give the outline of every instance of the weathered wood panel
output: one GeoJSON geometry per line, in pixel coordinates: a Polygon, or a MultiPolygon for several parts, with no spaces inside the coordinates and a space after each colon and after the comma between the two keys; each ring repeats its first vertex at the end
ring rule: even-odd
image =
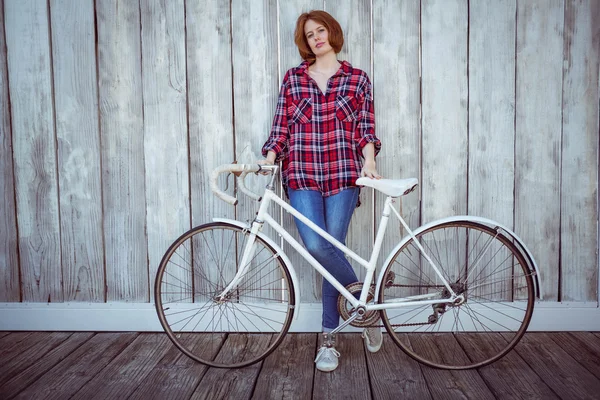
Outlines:
{"type": "Polygon", "coordinates": [[[147,240],[146,235],[146,201],[144,179],[144,142],[142,96],[139,5],[137,1],[97,0],[96,5],[98,37],[98,51],[100,122],[102,150],[102,180],[103,186],[107,292],[106,297],[108,301],[149,301],[147,240]]]}
{"type": "Polygon", "coordinates": [[[5,1],[5,23],[12,122],[14,160],[16,199],[21,275],[22,300],[37,302],[59,302],[63,299],[57,175],[55,127],[52,87],[50,32],[47,3],[34,0],[18,1],[5,1]]]}
{"type": "Polygon", "coordinates": [[[597,378],[600,379],[600,340],[591,332],[554,332],[549,335],[555,343],[597,378]]]}
{"type": "Polygon", "coordinates": [[[468,15],[467,2],[463,0],[441,1],[422,2],[421,18],[422,44],[422,208],[422,223],[438,218],[466,213],[467,189],[467,156],[468,152],[467,127],[467,35],[468,15]]]}
{"type": "Polygon", "coordinates": [[[52,55],[54,79],[54,95],[56,114],[56,131],[58,148],[58,171],[60,194],[61,247],[63,274],[63,289],[65,301],[105,302],[104,259],[103,249],[101,173],[97,79],[95,46],[94,7],[93,0],[51,0],[50,5],[52,32],[52,55]]]}
{"type": "MultiPolygon", "coordinates": [[[[277,15],[277,1],[267,0],[259,3],[246,0],[238,0],[231,3],[233,66],[233,88],[235,111],[234,127],[236,160],[242,163],[253,162],[262,158],[260,151],[269,132],[276,104],[278,92],[277,15]]],[[[239,204],[236,209],[238,219],[245,221],[253,221],[258,204],[240,192],[238,196],[239,204]]],[[[266,177],[253,175],[246,179],[247,187],[260,192],[268,181],[266,177]]]]}
{"type": "MultiPolygon", "coordinates": [[[[187,66],[189,129],[190,178],[192,213],[192,226],[208,222],[214,217],[234,218],[234,208],[213,196],[210,190],[209,177],[210,170],[221,164],[231,163],[234,159],[233,107],[232,90],[230,7],[228,2],[213,0],[204,2],[190,1],[186,2],[187,66]]],[[[234,185],[230,178],[229,185],[230,190],[234,185]]],[[[225,180],[221,180],[223,190],[225,180]]]]}
{"type": "Polygon", "coordinates": [[[50,351],[71,336],[71,333],[65,332],[54,332],[50,334],[42,332],[35,332],[19,343],[19,346],[14,346],[11,351],[3,358],[3,362],[0,368],[0,386],[3,385],[16,375],[22,372],[41,358],[42,358],[50,351]]]}
{"type": "MultiPolygon", "coordinates": [[[[371,52],[372,34],[371,19],[372,15],[371,3],[360,0],[345,1],[339,0],[325,1],[325,8],[340,24],[344,34],[344,45],[337,59],[349,61],[353,67],[361,69],[372,78],[372,63],[371,52]]],[[[347,246],[360,256],[368,259],[371,252],[374,239],[374,225],[373,221],[374,205],[372,191],[364,190],[361,194],[361,207],[355,209],[348,232],[346,242],[347,246]]],[[[365,276],[365,269],[353,260],[349,260],[361,282],[365,276]]]]}
{"type": "Polygon", "coordinates": [[[275,395],[283,399],[306,399],[311,397],[314,377],[314,350],[317,345],[317,335],[311,334],[288,334],[277,350],[264,360],[259,377],[256,382],[252,398],[258,400],[271,398],[275,395]]]}
{"type": "MultiPolygon", "coordinates": [[[[94,334],[90,332],[79,332],[71,335],[68,339],[61,343],[41,358],[36,354],[32,364],[9,380],[0,386],[0,393],[6,398],[13,398],[18,392],[19,398],[26,399],[35,398],[37,393],[63,387],[64,381],[53,379],[55,376],[51,370],[65,358],[73,359],[70,352],[77,352],[80,347],[94,334]]],[[[49,399],[54,397],[46,395],[41,397],[45,399],[49,399]]],[[[53,333],[42,333],[47,338],[53,333]]],[[[61,392],[61,390],[53,390],[55,395],[61,392]]],[[[112,334],[121,337],[128,334],[112,334]]],[[[90,369],[85,369],[85,373],[90,373],[90,369]]],[[[25,346],[20,346],[22,352],[25,346]]]]}
{"type": "Polygon", "coordinates": [[[554,0],[543,2],[517,2],[517,50],[515,169],[515,230],[533,251],[537,262],[541,269],[544,296],[546,300],[558,300],[559,264],[560,213],[561,121],[562,67],[563,41],[563,13],[564,5],[562,0],[554,0]]]}
{"type": "MultiPolygon", "coordinates": [[[[261,369],[262,361],[243,368],[233,369],[213,368],[209,369],[192,395],[191,399],[250,399],[252,392],[248,390],[248,386],[253,388],[261,369]]],[[[248,341],[241,335],[233,335],[228,337],[223,346],[224,352],[220,355],[226,357],[221,359],[219,355],[214,359],[218,362],[233,363],[240,362],[243,358],[245,353],[251,354],[257,350],[250,346],[257,345],[255,346],[262,348],[272,339],[271,335],[259,335],[256,340],[248,341]],[[251,347],[246,351],[247,345],[251,347]]]]}
{"type": "MultiPolygon", "coordinates": [[[[121,352],[115,355],[115,351],[119,343],[112,342],[111,353],[115,356],[106,367],[101,370],[88,382],[78,391],[70,398],[77,399],[87,399],[128,398],[172,346],[166,335],[162,334],[141,334],[121,352]]],[[[94,363],[95,368],[101,367],[101,363],[94,363]]],[[[100,357],[105,360],[108,358],[100,357]]]]}
{"type": "Polygon", "coordinates": [[[526,361],[528,365],[533,367],[540,378],[551,388],[553,392],[561,398],[586,398],[591,399],[596,397],[600,388],[600,380],[573,358],[574,354],[567,352],[553,342],[549,333],[531,333],[524,336],[515,349],[518,354],[526,361]],[[557,378],[556,371],[561,371],[557,378]]]}
{"type": "MultiPolygon", "coordinates": [[[[144,130],[144,151],[146,187],[146,218],[148,241],[148,255],[150,283],[153,284],[157,269],[163,254],[173,240],[190,227],[189,163],[188,154],[186,55],[184,0],[170,1],[153,0],[140,2],[142,37],[142,70],[144,130]]],[[[154,298],[152,289],[149,298],[154,298]]]]}
{"type": "MultiPolygon", "coordinates": [[[[559,398],[551,390],[515,351],[511,351],[507,355],[488,366],[478,369],[481,376],[497,399],[511,398],[544,399],[555,399],[559,398]]],[[[499,336],[499,333],[489,333],[482,337],[481,333],[467,334],[456,335],[462,348],[466,349],[468,353],[481,360],[487,357],[493,357],[503,350],[504,344],[499,336]]]]}
{"type": "MultiPolygon", "coordinates": [[[[208,367],[190,358],[184,354],[175,346],[170,346],[169,350],[165,355],[145,378],[129,399],[138,399],[145,400],[150,398],[159,399],[189,399],[191,395],[202,379],[208,368],[208,367]]],[[[215,348],[210,344],[211,336],[207,335],[194,335],[189,344],[189,348],[197,355],[200,349],[204,349],[207,358],[214,357],[215,348]]]]}
{"type": "Polygon", "coordinates": [[[0,108],[0,186],[3,190],[0,202],[0,302],[20,302],[18,249],[17,244],[18,240],[17,233],[15,199],[15,188],[13,162],[13,156],[12,135],[10,115],[8,74],[7,67],[4,16],[4,2],[0,2],[0,104],[3,104],[0,108]]]}
{"type": "Polygon", "coordinates": [[[336,348],[341,354],[338,367],[336,370],[330,373],[323,373],[316,371],[314,380],[313,393],[313,399],[332,399],[336,398],[345,399],[369,399],[372,395],[370,385],[368,385],[368,369],[365,360],[365,350],[362,338],[360,334],[349,334],[347,335],[338,335],[337,339],[336,348]],[[354,385],[349,385],[348,382],[360,382],[360,384],[354,385]]]}
{"type": "Polygon", "coordinates": [[[515,64],[516,0],[504,0],[502,1],[474,2],[470,3],[469,16],[469,93],[468,194],[468,213],[496,220],[509,227],[513,226],[514,149],[515,133],[514,125],[515,111],[515,64]]]}
{"type": "MultiPolygon", "coordinates": [[[[414,177],[419,178],[421,173],[420,156],[421,129],[420,124],[420,76],[419,65],[420,55],[419,40],[420,4],[416,2],[399,2],[391,0],[375,0],[373,4],[373,52],[374,64],[373,79],[376,117],[376,131],[382,142],[382,150],[376,159],[378,171],[384,178],[399,179],[414,177]]],[[[420,189],[406,197],[399,198],[395,204],[412,229],[420,225],[420,189]]],[[[380,265],[392,249],[406,233],[404,229],[394,216],[390,216],[386,237],[381,250],[379,261],[380,265]]],[[[379,219],[383,210],[385,196],[376,192],[375,219],[379,219]]],[[[367,193],[371,190],[365,189],[367,193]]]]}
{"type": "MultiPolygon", "coordinates": [[[[422,368],[422,373],[428,383],[431,394],[434,399],[492,399],[496,398],[492,393],[476,370],[445,370],[430,368],[422,368]]],[[[458,342],[451,336],[445,336],[445,340],[436,340],[436,335],[426,334],[416,336],[411,336],[410,344],[416,350],[418,354],[424,354],[424,358],[440,363],[447,359],[461,357],[467,360],[467,356],[462,350],[458,342]]]]}
{"type": "MultiPolygon", "coordinates": [[[[279,2],[279,75],[278,82],[281,83],[286,71],[291,68],[297,66],[303,61],[294,42],[294,34],[298,17],[304,12],[308,12],[315,9],[322,9],[324,5],[324,0],[294,0],[294,1],[279,2]]],[[[290,258],[292,264],[296,270],[298,276],[300,288],[299,288],[302,302],[319,302],[321,297],[321,286],[322,279],[308,263],[289,245],[285,243],[283,249],[290,258]]],[[[290,214],[284,213],[282,220],[282,224],[295,239],[302,243],[293,218],[290,214]]],[[[269,116],[273,117],[275,109],[269,111],[269,116]]]]}
{"type": "Polygon", "coordinates": [[[562,133],[560,231],[560,261],[562,278],[561,301],[598,301],[598,225],[597,221],[598,171],[596,167],[598,163],[598,80],[600,33],[599,2],[592,0],[567,0],[565,4],[564,51],[565,66],[563,72],[564,80],[562,90],[562,133]],[[590,43],[597,51],[590,51],[590,43]]]}
{"type": "Polygon", "coordinates": [[[421,371],[421,367],[419,363],[411,358],[400,349],[390,338],[388,334],[383,335],[384,340],[383,345],[379,352],[373,354],[367,353],[366,361],[368,366],[371,387],[374,399],[392,399],[396,398],[401,394],[403,398],[416,399],[431,399],[427,384],[421,371]]]}

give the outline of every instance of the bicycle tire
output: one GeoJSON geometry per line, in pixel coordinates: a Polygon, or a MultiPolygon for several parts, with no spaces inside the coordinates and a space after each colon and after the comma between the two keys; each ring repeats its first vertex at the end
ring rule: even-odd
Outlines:
{"type": "MultiPolygon", "coordinates": [[[[416,235],[418,240],[456,293],[464,295],[464,303],[450,305],[441,303],[425,305],[415,305],[381,311],[382,321],[391,338],[407,354],[414,359],[431,367],[456,370],[482,367],[496,361],[511,351],[525,333],[531,318],[534,306],[534,282],[526,258],[507,236],[503,235],[500,228],[494,228],[475,222],[465,220],[438,224],[416,235]]],[[[386,275],[393,271],[393,281],[381,286],[378,299],[380,303],[390,302],[394,299],[420,295],[435,294],[434,299],[449,298],[449,293],[412,238],[398,250],[385,267],[386,275]]]]}
{"type": "Polygon", "coordinates": [[[293,283],[287,267],[276,251],[266,242],[256,236],[254,255],[249,262],[249,269],[238,284],[225,299],[219,300],[218,296],[230,282],[240,265],[243,250],[250,233],[238,226],[222,222],[198,226],[181,235],[168,249],[162,259],[157,272],[154,289],[156,310],[161,324],[170,340],[187,356],[205,365],[222,368],[239,368],[259,362],[276,349],[289,329],[294,312],[295,300],[293,283]]]}

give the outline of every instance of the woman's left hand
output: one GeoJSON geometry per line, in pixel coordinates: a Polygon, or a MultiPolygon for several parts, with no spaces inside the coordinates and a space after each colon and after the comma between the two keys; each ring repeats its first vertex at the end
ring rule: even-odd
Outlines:
{"type": "Polygon", "coordinates": [[[383,177],[378,174],[376,167],[376,164],[375,160],[365,160],[363,167],[361,171],[361,177],[367,177],[373,179],[380,179],[383,177]]]}

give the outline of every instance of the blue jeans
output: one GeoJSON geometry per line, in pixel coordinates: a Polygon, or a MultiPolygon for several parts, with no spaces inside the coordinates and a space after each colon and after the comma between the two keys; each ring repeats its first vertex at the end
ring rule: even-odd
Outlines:
{"type": "MultiPolygon", "coordinates": [[[[291,205],[310,220],[344,244],[351,218],[357,202],[359,192],[358,188],[348,188],[335,195],[323,197],[320,192],[312,190],[294,190],[288,187],[288,193],[291,205]]],[[[344,286],[358,281],[356,274],[343,253],[299,220],[295,219],[298,230],[304,244],[309,253],[330,273],[344,286]]],[[[323,279],[322,296],[323,309],[322,324],[324,332],[328,332],[339,326],[339,313],[337,307],[338,292],[327,280],[323,279]]]]}

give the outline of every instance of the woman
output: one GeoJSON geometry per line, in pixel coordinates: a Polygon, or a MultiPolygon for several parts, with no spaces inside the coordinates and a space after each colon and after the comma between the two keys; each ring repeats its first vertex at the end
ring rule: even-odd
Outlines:
{"type": "MultiPolygon", "coordinates": [[[[340,25],[332,16],[322,10],[301,14],[296,23],[295,42],[304,61],[298,67],[288,70],[283,80],[270,136],[261,150],[266,159],[260,162],[264,164],[273,164],[283,160],[282,179],[292,206],[338,240],[344,243],[352,214],[358,203],[359,190],[354,181],[361,176],[377,179],[381,178],[376,169],[375,156],[382,146],[374,131],[374,111],[371,84],[366,73],[337,58],[344,41],[340,25]]],[[[359,281],[343,253],[299,221],[295,220],[303,242],[310,254],[344,285],[359,281]]],[[[340,354],[335,349],[335,337],[330,332],[340,325],[337,305],[338,291],[328,282],[323,279],[323,343],[315,360],[317,368],[322,371],[332,371],[337,367],[340,354]]],[[[380,328],[367,328],[363,334],[368,350],[375,353],[381,347],[382,337],[380,328]]]]}

